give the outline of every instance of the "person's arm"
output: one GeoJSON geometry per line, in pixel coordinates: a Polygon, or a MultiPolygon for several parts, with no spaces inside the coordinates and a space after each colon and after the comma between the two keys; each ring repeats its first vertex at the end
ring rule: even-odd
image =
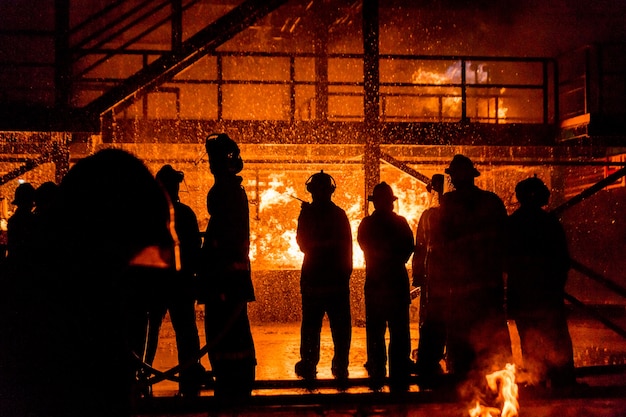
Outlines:
{"type": "Polygon", "coordinates": [[[415,248],[414,243],[414,238],[413,233],[407,221],[404,217],[400,217],[401,221],[401,238],[398,243],[400,248],[399,253],[405,263],[408,261],[415,248]]]}
{"type": "Polygon", "coordinates": [[[428,214],[428,211],[425,211],[420,218],[415,237],[415,244],[412,262],[412,273],[413,277],[412,284],[415,287],[420,287],[425,284],[426,276],[426,269],[425,264],[428,247],[428,244],[426,232],[426,226],[428,214]]]}

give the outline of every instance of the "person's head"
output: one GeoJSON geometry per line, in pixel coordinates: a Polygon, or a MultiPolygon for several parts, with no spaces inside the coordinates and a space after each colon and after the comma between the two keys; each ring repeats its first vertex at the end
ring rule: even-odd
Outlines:
{"type": "Polygon", "coordinates": [[[461,189],[470,186],[474,184],[474,178],[478,177],[481,173],[475,168],[471,159],[461,154],[457,154],[453,158],[448,168],[444,169],[446,174],[450,175],[451,181],[455,188],[456,189],[461,189]]]}
{"type": "Polygon", "coordinates": [[[443,174],[434,174],[431,178],[431,182],[426,186],[427,190],[429,193],[433,191],[440,195],[443,194],[445,178],[443,174]]]}
{"type": "Polygon", "coordinates": [[[394,203],[397,199],[393,192],[392,188],[387,183],[383,181],[375,186],[373,190],[372,195],[368,196],[368,200],[373,202],[375,210],[392,211],[394,203]]]}
{"type": "Polygon", "coordinates": [[[172,202],[175,202],[179,200],[178,196],[180,184],[184,178],[184,172],[175,170],[170,164],[166,164],[160,168],[155,177],[158,182],[163,186],[165,190],[168,194],[172,202]]]}
{"type": "Polygon", "coordinates": [[[119,149],[104,149],[80,160],[69,170],[59,185],[59,222],[64,229],[65,256],[69,256],[75,262],[86,268],[103,268],[113,271],[127,267],[147,253],[160,255],[153,258],[153,264],[173,262],[175,236],[169,202],[162,189],[144,163],[134,155],[119,149]]]}
{"type": "Polygon", "coordinates": [[[521,181],[516,185],[515,189],[516,197],[521,206],[534,207],[542,207],[547,205],[550,197],[550,191],[541,179],[536,177],[532,177],[521,181]]]}
{"type": "Polygon", "coordinates": [[[335,180],[329,174],[325,173],[321,169],[321,171],[310,176],[306,183],[305,183],[307,191],[311,194],[313,201],[329,201],[336,188],[335,180]]]}
{"type": "Polygon", "coordinates": [[[18,206],[18,208],[33,209],[35,202],[35,188],[29,183],[25,182],[20,184],[15,190],[14,199],[11,204],[18,206]]]}
{"type": "Polygon", "coordinates": [[[235,175],[243,170],[243,161],[240,155],[240,150],[237,144],[225,133],[212,134],[207,137],[205,144],[206,151],[208,155],[210,169],[214,176],[235,175]]]}
{"type": "Polygon", "coordinates": [[[55,182],[51,181],[47,181],[40,185],[35,191],[35,210],[38,212],[49,210],[56,202],[58,194],[58,186],[55,182]]]}

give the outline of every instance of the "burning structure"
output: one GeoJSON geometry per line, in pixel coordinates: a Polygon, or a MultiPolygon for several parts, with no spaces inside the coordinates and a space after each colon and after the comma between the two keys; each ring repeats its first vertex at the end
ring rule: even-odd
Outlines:
{"type": "MultiPolygon", "coordinates": [[[[479,186],[497,193],[512,211],[515,182],[536,174],[552,188],[552,204],[566,225],[575,262],[570,284],[571,302],[623,309],[626,283],[621,275],[624,263],[618,243],[626,231],[623,214],[626,71],[626,9],[623,3],[605,0],[582,5],[564,0],[519,2],[475,2],[451,0],[402,1],[260,0],[121,0],[116,2],[60,0],[19,0],[0,4],[2,47],[0,51],[0,217],[3,221],[11,215],[9,200],[20,180],[37,184],[60,179],[75,161],[104,147],[125,148],[142,158],[154,172],[165,162],[186,173],[181,198],[195,210],[203,228],[207,220],[205,198],[211,182],[202,141],[209,133],[225,131],[239,142],[246,165],[242,173],[252,206],[252,267],[258,274],[260,300],[275,289],[265,271],[293,271],[299,269],[302,256],[295,244],[295,223],[306,178],[321,169],[332,174],[338,185],[335,201],[346,209],[354,228],[369,209],[366,197],[377,182],[385,180],[399,197],[397,211],[415,225],[429,201],[425,186],[432,174],[442,172],[454,153],[464,153],[477,163],[482,173],[479,186]]],[[[362,253],[355,245],[355,267],[363,267],[362,253]]],[[[616,322],[605,322],[623,336],[626,332],[616,322]]],[[[286,319],[278,311],[271,319],[286,319]]],[[[269,301],[258,310],[269,311],[269,301]]]]}

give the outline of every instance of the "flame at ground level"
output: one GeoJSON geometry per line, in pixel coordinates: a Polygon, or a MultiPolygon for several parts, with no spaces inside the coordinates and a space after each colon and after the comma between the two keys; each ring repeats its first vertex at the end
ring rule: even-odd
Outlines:
{"type": "Polygon", "coordinates": [[[469,410],[470,417],[493,417],[497,416],[506,417],[514,417],[518,416],[519,407],[518,398],[518,387],[515,381],[516,369],[514,364],[506,364],[504,369],[486,375],[487,384],[489,388],[493,393],[497,393],[496,403],[501,404],[501,409],[489,406],[485,406],[481,405],[480,401],[476,400],[474,407],[469,410]]]}

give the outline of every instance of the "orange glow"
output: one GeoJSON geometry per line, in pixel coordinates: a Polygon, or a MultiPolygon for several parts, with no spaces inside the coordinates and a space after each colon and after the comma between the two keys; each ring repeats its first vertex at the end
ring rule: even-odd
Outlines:
{"type": "Polygon", "coordinates": [[[518,398],[518,387],[515,381],[516,370],[514,364],[506,364],[505,368],[487,375],[486,378],[489,389],[493,392],[498,394],[496,402],[501,405],[501,409],[493,407],[480,405],[480,401],[476,400],[474,407],[468,410],[470,417],[493,417],[497,416],[506,417],[514,417],[518,416],[519,407],[518,398]]]}
{"type": "MultiPolygon", "coordinates": [[[[439,115],[445,119],[454,119],[461,115],[462,100],[460,91],[457,86],[450,88],[446,85],[461,83],[461,61],[455,61],[444,73],[419,69],[412,74],[412,83],[417,84],[428,84],[439,85],[443,87],[426,87],[424,97],[438,97],[438,100],[428,99],[420,101],[422,108],[420,112],[424,115],[439,115]]],[[[472,100],[471,109],[467,108],[469,118],[483,119],[487,123],[493,122],[496,118],[498,123],[505,123],[508,111],[502,97],[506,91],[505,87],[498,90],[498,96],[491,94],[482,96],[482,93],[475,93],[476,90],[468,89],[468,98],[472,100]]],[[[484,64],[476,64],[467,60],[465,80],[468,86],[479,84],[488,84],[490,80],[490,75],[484,64]]]]}
{"type": "MultiPolygon", "coordinates": [[[[302,202],[297,199],[308,200],[310,196],[299,195],[293,184],[294,178],[284,172],[270,174],[266,181],[259,180],[258,202],[252,197],[251,211],[257,209],[257,217],[252,213],[250,258],[254,269],[300,269],[304,257],[296,242],[297,220],[302,202]]],[[[394,176],[386,175],[383,180],[391,185],[398,199],[395,210],[399,214],[405,217],[414,231],[422,213],[428,206],[428,194],[418,182],[407,175],[394,172],[394,176]]],[[[355,189],[348,187],[341,187],[341,192],[337,192],[333,199],[337,205],[344,209],[350,222],[353,235],[353,268],[364,268],[365,264],[363,253],[356,240],[357,229],[364,215],[362,189],[355,189]]],[[[256,184],[250,183],[247,189],[254,189],[256,184]]],[[[374,210],[370,204],[370,213],[374,210]]]]}
{"type": "Polygon", "coordinates": [[[498,408],[482,406],[479,401],[476,401],[475,407],[469,410],[469,415],[472,417],[494,417],[499,416],[501,411],[498,408]]]}

